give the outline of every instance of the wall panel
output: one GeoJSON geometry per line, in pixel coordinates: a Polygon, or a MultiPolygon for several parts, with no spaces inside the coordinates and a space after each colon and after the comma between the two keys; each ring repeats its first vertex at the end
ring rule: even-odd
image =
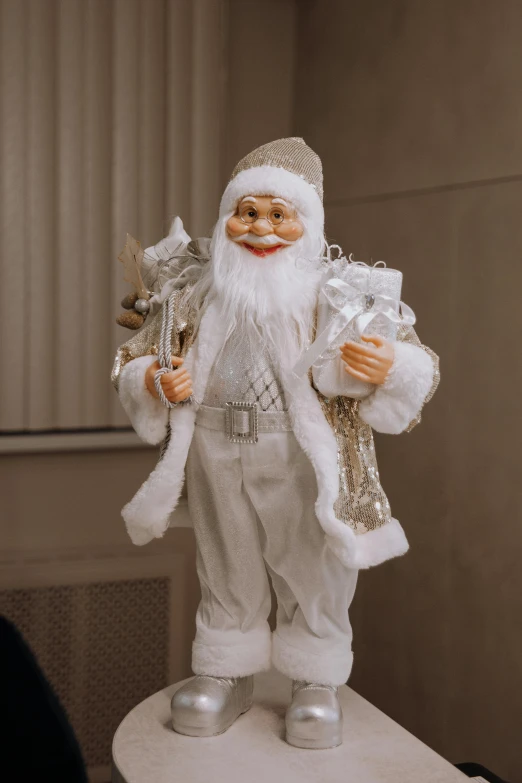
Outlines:
{"type": "Polygon", "coordinates": [[[114,260],[111,254],[112,125],[112,105],[113,71],[111,51],[113,16],[113,5],[103,0],[89,0],[87,8],[85,62],[85,145],[84,154],[85,176],[85,209],[83,287],[79,316],[82,326],[82,401],[81,420],[84,427],[106,426],[110,424],[110,398],[107,394],[105,377],[112,353],[107,339],[108,327],[114,317],[111,305],[109,272],[114,260]]]}
{"type": "Polygon", "coordinates": [[[192,84],[193,76],[191,67],[194,43],[191,33],[192,27],[192,0],[168,0],[166,10],[166,27],[169,43],[166,53],[165,107],[168,131],[165,140],[165,202],[164,229],[167,233],[170,218],[181,214],[186,227],[191,224],[191,206],[190,202],[191,182],[191,159],[187,154],[190,144],[192,121],[192,84]]]}
{"type": "Polygon", "coordinates": [[[128,424],[108,379],[114,349],[130,335],[114,323],[121,297],[128,289],[116,259],[129,231],[146,246],[164,236],[174,213],[182,214],[190,232],[209,233],[215,219],[222,183],[222,156],[227,64],[224,49],[227,2],[219,0],[2,0],[2,94],[3,124],[1,142],[3,254],[1,264],[0,306],[10,328],[0,347],[0,359],[9,369],[10,382],[2,385],[0,401],[0,431],[100,428],[128,424]]]}
{"type": "Polygon", "coordinates": [[[55,228],[54,213],[56,165],[56,144],[54,119],[49,107],[54,105],[56,90],[55,76],[56,66],[56,3],[52,0],[47,3],[31,0],[27,7],[29,13],[27,58],[29,77],[27,88],[28,112],[26,136],[27,213],[24,231],[27,257],[27,294],[18,305],[24,311],[27,343],[23,358],[24,370],[24,398],[26,420],[31,429],[49,428],[53,426],[54,414],[54,386],[55,358],[52,339],[48,335],[53,333],[55,324],[55,228]]]}
{"type": "Polygon", "coordinates": [[[227,70],[229,86],[227,92],[227,132],[224,141],[224,176],[227,180],[239,158],[247,154],[256,147],[275,139],[302,133],[298,126],[294,126],[295,92],[295,58],[298,14],[298,3],[294,0],[264,0],[262,14],[257,0],[230,0],[227,33],[227,70]],[[257,23],[251,23],[254,16],[257,23]]]}
{"type": "Polygon", "coordinates": [[[522,327],[517,295],[522,285],[520,209],[522,190],[520,147],[522,116],[512,94],[518,90],[522,20],[520,3],[465,0],[459,3],[392,0],[388,3],[326,0],[301,5],[296,116],[299,128],[324,158],[327,236],[362,261],[383,259],[404,273],[403,299],[417,311],[419,336],[441,355],[441,387],[424,413],[421,425],[408,435],[375,437],[380,473],[394,512],[405,528],[412,548],[407,556],[361,574],[353,611],[355,665],[351,685],[452,762],[477,761],[512,783],[522,783],[517,731],[522,713],[522,675],[519,652],[522,584],[518,565],[522,551],[519,441],[522,435],[518,390],[522,381],[518,345],[522,327]]]}
{"type": "MultiPolygon", "coordinates": [[[[110,268],[113,312],[120,312],[120,301],[128,286],[123,282],[121,268],[116,259],[125,242],[127,232],[139,239],[139,131],[140,125],[139,72],[141,39],[139,27],[139,0],[116,0],[114,7],[113,79],[112,109],[113,113],[112,160],[113,185],[112,192],[112,238],[111,255],[109,260],[110,268]]],[[[111,422],[117,426],[125,425],[126,417],[114,394],[111,398],[111,422]]],[[[127,338],[128,330],[116,325],[111,318],[112,337],[111,344],[113,350],[127,338]]]]}
{"type": "Polygon", "coordinates": [[[221,193],[221,164],[223,125],[224,121],[223,108],[225,68],[224,57],[224,3],[209,4],[206,0],[194,0],[193,5],[192,97],[191,151],[192,155],[191,198],[191,227],[195,236],[209,236],[217,217],[217,208],[221,193]]]}
{"type": "Polygon", "coordinates": [[[521,281],[522,234],[519,217],[522,183],[505,184],[331,208],[328,221],[335,238],[359,258],[383,258],[405,273],[404,299],[418,312],[417,332],[441,357],[442,382],[419,427],[408,435],[375,437],[380,473],[394,513],[406,529],[411,548],[407,556],[361,575],[353,611],[355,662],[352,684],[362,694],[451,761],[478,760],[514,783],[521,780],[516,732],[522,708],[522,671],[519,664],[522,581],[518,564],[522,554],[518,442],[522,435],[517,389],[522,381],[520,363],[515,361],[521,326],[517,302],[521,281]]]}
{"type": "Polygon", "coordinates": [[[522,173],[522,149],[518,138],[522,114],[519,96],[519,77],[522,67],[522,49],[519,44],[522,25],[522,4],[517,0],[337,0],[300,2],[298,41],[300,49],[296,118],[301,133],[322,148],[324,166],[330,180],[327,192],[328,201],[496,178],[522,173]]]}
{"type": "Polygon", "coordinates": [[[57,143],[57,174],[58,180],[54,210],[57,235],[56,250],[56,276],[55,329],[47,334],[47,339],[54,344],[55,358],[55,373],[54,392],[56,396],[55,427],[68,429],[83,425],[82,403],[83,399],[83,327],[81,314],[85,304],[84,298],[85,236],[85,117],[83,96],[85,88],[85,54],[86,4],[78,0],[59,0],[57,47],[57,100],[55,108],[57,143]]]}
{"type": "Polygon", "coordinates": [[[25,3],[1,0],[0,48],[2,88],[0,92],[1,100],[1,154],[2,262],[0,294],[0,307],[4,327],[8,322],[9,328],[2,328],[0,336],[0,365],[10,380],[0,384],[0,429],[22,429],[25,424],[24,390],[26,382],[23,359],[26,347],[24,310],[21,304],[26,292],[27,274],[27,254],[23,239],[27,217],[26,210],[26,146],[25,133],[27,121],[27,107],[26,96],[28,80],[28,65],[25,54],[28,24],[28,9],[25,3]]]}

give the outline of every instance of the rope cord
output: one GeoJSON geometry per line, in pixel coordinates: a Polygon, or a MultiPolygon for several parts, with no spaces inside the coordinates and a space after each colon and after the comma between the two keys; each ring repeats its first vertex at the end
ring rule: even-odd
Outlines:
{"type": "MultiPolygon", "coordinates": [[[[166,397],[163,390],[161,382],[161,375],[173,371],[172,360],[172,335],[174,324],[175,309],[174,308],[174,294],[172,294],[164,301],[158,353],[158,360],[160,367],[156,372],[154,378],[154,384],[160,400],[167,408],[172,408],[177,407],[180,403],[169,401],[166,397]]],[[[183,401],[184,403],[191,402],[192,398],[190,397],[183,401]]]]}

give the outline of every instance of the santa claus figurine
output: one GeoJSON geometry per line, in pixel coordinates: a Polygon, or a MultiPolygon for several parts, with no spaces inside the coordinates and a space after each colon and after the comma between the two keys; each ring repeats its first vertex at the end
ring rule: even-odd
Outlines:
{"type": "Polygon", "coordinates": [[[399,326],[396,341],[371,336],[343,344],[337,355],[349,388],[351,377],[371,384],[371,394],[358,400],[344,394],[326,398],[311,372],[298,377],[292,370],[315,337],[317,304],[325,252],[322,167],[319,157],[299,138],[285,138],[259,147],[238,163],[225,190],[210,245],[192,245],[169,260],[170,277],[161,293],[162,307],[153,320],[118,350],[113,376],[122,404],[139,436],[150,444],[163,444],[159,463],[123,512],[130,538],[139,546],[165,534],[185,483],[197,544],[197,570],[202,590],[191,662],[195,677],[177,691],[172,700],[173,729],[189,736],[209,736],[223,732],[252,705],[253,675],[272,666],[293,680],[292,700],[286,715],[286,740],[299,748],[329,748],[342,743],[342,715],[336,688],[347,681],[352,667],[352,633],[348,615],[359,571],[405,553],[409,546],[399,522],[393,518],[379,479],[371,430],[395,434],[412,428],[438,381],[437,357],[421,344],[410,325],[399,326]],[[277,598],[277,623],[272,633],[268,623],[271,602],[270,579],[277,598]]]}

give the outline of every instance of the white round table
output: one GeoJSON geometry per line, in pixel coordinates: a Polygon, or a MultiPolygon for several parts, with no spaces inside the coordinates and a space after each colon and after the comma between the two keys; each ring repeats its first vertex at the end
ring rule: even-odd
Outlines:
{"type": "Polygon", "coordinates": [[[326,750],[302,750],[291,747],[284,740],[284,715],[291,696],[291,682],[274,671],[255,677],[254,706],[224,734],[209,738],[193,738],[176,734],[171,728],[170,703],[172,695],[183,683],[178,683],[149,697],[133,709],[122,722],[116,732],[113,744],[113,783],[269,783],[464,783],[468,778],[347,686],[339,688],[344,714],[344,741],[342,747],[326,750]]]}

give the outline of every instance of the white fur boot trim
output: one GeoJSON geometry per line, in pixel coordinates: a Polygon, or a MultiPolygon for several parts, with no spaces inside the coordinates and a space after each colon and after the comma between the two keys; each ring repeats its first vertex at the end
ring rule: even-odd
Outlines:
{"type": "Polygon", "coordinates": [[[156,361],[157,357],[152,355],[148,355],[131,360],[125,365],[120,374],[119,389],[119,395],[121,403],[130,420],[133,427],[140,438],[144,441],[154,445],[159,443],[165,438],[169,411],[161,402],[150,394],[145,385],[145,374],[148,367],[156,361]]]}
{"type": "Polygon", "coordinates": [[[243,677],[262,671],[269,670],[271,661],[271,634],[267,623],[266,628],[261,628],[243,634],[239,632],[216,632],[223,640],[224,644],[204,644],[195,640],[192,649],[192,667],[194,674],[204,674],[212,676],[231,677],[243,677]]]}
{"type": "Polygon", "coordinates": [[[311,653],[293,646],[285,641],[276,631],[273,636],[272,657],[273,665],[283,674],[292,679],[335,686],[339,686],[347,681],[350,675],[353,662],[353,654],[348,647],[336,647],[324,654],[311,653]]]}
{"type": "Polygon", "coordinates": [[[384,383],[376,388],[375,392],[361,402],[359,408],[360,417],[376,431],[389,434],[398,434],[404,431],[413,419],[417,417],[432,386],[434,370],[432,359],[428,353],[418,346],[402,342],[394,342],[395,355],[393,365],[384,383]]]}

